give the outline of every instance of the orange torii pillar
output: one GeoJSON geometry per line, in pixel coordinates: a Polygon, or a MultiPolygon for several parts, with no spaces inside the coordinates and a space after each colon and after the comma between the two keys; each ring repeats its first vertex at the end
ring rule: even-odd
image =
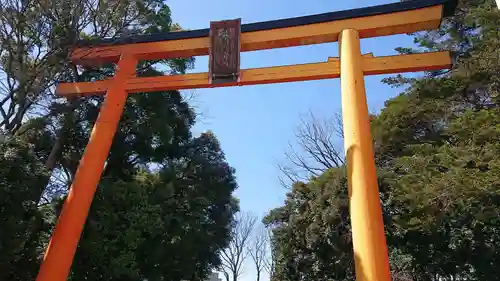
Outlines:
{"type": "Polygon", "coordinates": [[[67,280],[76,249],[96,190],[120,119],[129,94],[125,90],[125,82],[136,74],[137,59],[130,56],[122,56],[118,62],[116,73],[109,88],[97,119],[95,123],[88,143],[81,159],[67,198],[64,203],[55,229],[47,249],[36,280],[41,281],[52,281],[67,280]]]}
{"type": "Polygon", "coordinates": [[[365,89],[363,67],[363,58],[360,51],[360,40],[358,31],[353,29],[342,30],[339,41],[340,57],[340,70],[343,126],[344,134],[344,148],[346,152],[351,224],[356,273],[356,280],[361,281],[391,281],[387,247],[385,237],[383,220],[378,188],[368,109],[365,89]]]}

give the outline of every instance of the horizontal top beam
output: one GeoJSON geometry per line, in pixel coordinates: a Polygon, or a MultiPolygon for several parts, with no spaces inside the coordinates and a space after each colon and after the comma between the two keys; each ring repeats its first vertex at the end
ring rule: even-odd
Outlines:
{"type": "MultiPolygon", "coordinates": [[[[456,0],[414,0],[408,1],[367,7],[326,13],[314,15],[260,22],[241,25],[241,32],[252,32],[291,27],[342,20],[347,19],[356,18],[421,9],[434,6],[444,5],[443,13],[443,17],[452,16],[456,5],[456,0]]],[[[177,32],[159,33],[147,35],[130,36],[118,38],[101,39],[91,40],[83,40],[76,42],[79,47],[118,45],[140,43],[146,43],[164,41],[208,37],[210,29],[203,29],[177,32]]]]}
{"type": "MultiPolygon", "coordinates": [[[[241,51],[248,51],[333,42],[338,41],[338,34],[345,28],[355,28],[360,32],[360,36],[364,38],[406,33],[438,28],[443,17],[452,15],[456,4],[456,0],[415,0],[356,9],[302,17],[247,24],[242,25],[241,46],[241,51]]],[[[121,55],[125,53],[134,55],[139,59],[149,60],[207,55],[209,44],[209,29],[196,30],[147,35],[79,42],[77,47],[72,54],[72,60],[76,63],[91,63],[116,62],[121,55]]]]}

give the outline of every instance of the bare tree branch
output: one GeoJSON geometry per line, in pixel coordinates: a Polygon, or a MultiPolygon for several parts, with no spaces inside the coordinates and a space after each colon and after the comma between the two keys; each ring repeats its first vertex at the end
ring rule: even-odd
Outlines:
{"type": "Polygon", "coordinates": [[[255,230],[252,240],[248,248],[249,253],[255,266],[256,272],[256,281],[260,281],[261,273],[265,269],[265,265],[267,261],[268,249],[268,242],[267,233],[264,225],[260,224],[255,230]]]}
{"type": "Polygon", "coordinates": [[[273,249],[272,236],[273,235],[272,228],[266,228],[265,230],[266,248],[266,253],[267,251],[266,257],[264,260],[264,268],[267,272],[269,276],[269,280],[273,280],[274,275],[275,273],[275,269],[277,261],[276,251],[273,249]]]}
{"type": "Polygon", "coordinates": [[[250,213],[241,213],[241,212],[236,215],[235,224],[232,233],[231,239],[227,248],[222,251],[221,256],[222,264],[221,268],[227,281],[229,280],[229,276],[232,276],[232,281],[237,281],[242,272],[243,261],[248,257],[249,253],[248,248],[248,243],[257,220],[256,216],[250,213]]]}
{"type": "Polygon", "coordinates": [[[286,188],[290,188],[291,184],[298,181],[306,181],[312,177],[318,176],[328,169],[344,165],[344,155],[343,150],[336,145],[336,141],[343,140],[342,118],[340,114],[335,114],[332,118],[324,120],[320,120],[310,111],[306,119],[303,117],[295,133],[296,143],[295,147],[290,144],[289,149],[285,154],[286,163],[277,166],[282,175],[279,178],[281,185],[286,188]]]}
{"type": "MultiPolygon", "coordinates": [[[[0,0],[0,130],[7,135],[21,135],[22,125],[27,119],[35,117],[47,117],[48,113],[61,116],[66,120],[70,120],[81,102],[69,101],[69,113],[60,111],[65,107],[55,107],[54,92],[56,84],[61,81],[76,82],[86,81],[93,73],[103,69],[90,69],[83,66],[77,68],[69,60],[71,49],[76,45],[78,40],[99,37],[111,39],[127,34],[146,32],[151,27],[162,24],[150,19],[161,5],[161,1],[112,1],[90,0],[40,1],[32,0],[0,0]]],[[[60,124],[52,133],[55,139],[53,149],[44,160],[48,169],[57,173],[62,168],[61,155],[66,146],[68,128],[60,124]]],[[[159,61],[168,67],[170,60],[159,61]]],[[[145,68],[150,68],[151,64],[145,63],[145,68]]],[[[53,183],[58,188],[63,184],[53,183]]],[[[45,184],[49,189],[52,183],[45,184]]],[[[67,167],[61,171],[67,172],[67,167]]]]}

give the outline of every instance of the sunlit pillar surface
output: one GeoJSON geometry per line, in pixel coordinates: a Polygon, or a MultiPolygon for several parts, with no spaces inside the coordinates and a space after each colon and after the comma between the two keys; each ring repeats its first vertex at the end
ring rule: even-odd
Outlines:
{"type": "Polygon", "coordinates": [[[342,109],[344,132],[344,146],[347,158],[348,177],[353,246],[355,258],[356,277],[358,281],[390,281],[390,269],[379,195],[369,117],[364,83],[363,60],[360,49],[360,40],[358,31],[351,29],[342,31],[340,41],[340,73],[342,96],[342,109]]]}

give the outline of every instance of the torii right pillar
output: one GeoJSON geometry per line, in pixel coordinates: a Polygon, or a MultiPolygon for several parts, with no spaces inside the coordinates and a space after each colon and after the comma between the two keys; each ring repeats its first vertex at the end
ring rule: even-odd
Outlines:
{"type": "Polygon", "coordinates": [[[356,274],[357,281],[391,281],[387,246],[385,236],[381,205],[379,195],[369,117],[364,80],[363,61],[360,48],[360,39],[358,31],[353,29],[342,30],[339,40],[340,58],[340,70],[344,140],[344,148],[346,152],[349,193],[349,201],[356,274]]]}

